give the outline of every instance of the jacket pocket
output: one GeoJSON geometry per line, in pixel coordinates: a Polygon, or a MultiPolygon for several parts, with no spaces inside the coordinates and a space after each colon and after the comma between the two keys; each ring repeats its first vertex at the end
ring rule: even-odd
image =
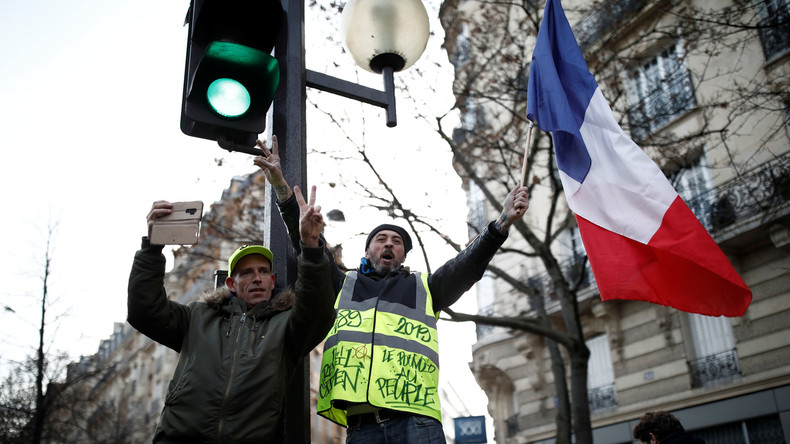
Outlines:
{"type": "Polygon", "coordinates": [[[194,354],[190,354],[182,370],[178,374],[174,374],[173,379],[171,380],[165,400],[165,405],[172,405],[177,399],[179,395],[185,391],[189,386],[189,377],[196,358],[194,354]]]}
{"type": "Polygon", "coordinates": [[[269,318],[265,318],[260,325],[256,322],[248,334],[246,351],[245,353],[245,357],[254,359],[256,356],[256,350],[261,348],[261,345],[265,338],[268,328],[269,318]]]}

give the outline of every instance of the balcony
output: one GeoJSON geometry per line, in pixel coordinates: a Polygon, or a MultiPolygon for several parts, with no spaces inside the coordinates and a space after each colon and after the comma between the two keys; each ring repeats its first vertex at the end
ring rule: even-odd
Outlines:
{"type": "Polygon", "coordinates": [[[720,186],[702,193],[687,203],[699,220],[717,241],[720,241],[719,235],[726,231],[743,231],[748,222],[756,222],[761,225],[777,219],[790,212],[790,154],[786,153],[770,162],[766,163],[724,183],[720,186]]]}
{"type": "Polygon", "coordinates": [[[790,12],[786,6],[779,3],[766,2],[758,5],[758,13],[763,17],[758,24],[758,28],[763,49],[766,60],[770,60],[775,57],[787,51],[790,46],[790,12]]]}
{"type": "Polygon", "coordinates": [[[704,387],[724,380],[728,380],[740,376],[737,354],[735,350],[728,351],[708,356],[688,363],[691,375],[692,383],[692,387],[704,387]]]}
{"type": "Polygon", "coordinates": [[[577,39],[579,45],[583,51],[602,37],[608,32],[617,29],[617,24],[630,17],[638,13],[650,0],[618,0],[612,1],[602,2],[583,17],[573,26],[573,31],[577,39]]]}
{"type": "Polygon", "coordinates": [[[614,384],[604,386],[595,388],[589,390],[588,394],[590,411],[593,412],[615,408],[617,407],[617,403],[614,384]]]}
{"type": "MultiPolygon", "coordinates": [[[[576,291],[594,287],[595,282],[594,277],[588,261],[586,260],[586,256],[574,255],[575,256],[559,264],[564,274],[563,275],[572,288],[578,284],[576,291]]],[[[558,301],[558,298],[555,285],[547,272],[527,278],[527,285],[535,289],[544,296],[544,302],[547,307],[558,301]]],[[[529,307],[533,310],[537,307],[529,307]]]]}
{"type": "MultiPolygon", "coordinates": [[[[631,135],[636,140],[642,140],[662,128],[694,107],[696,102],[690,74],[684,63],[680,63],[680,56],[673,52],[667,50],[662,56],[662,64],[666,65],[664,69],[675,66],[671,72],[666,73],[663,77],[655,72],[647,73],[642,81],[645,85],[639,86],[639,82],[635,82],[635,88],[643,91],[638,103],[628,108],[628,117],[631,135]]],[[[657,70],[654,63],[650,69],[657,70]]]]}

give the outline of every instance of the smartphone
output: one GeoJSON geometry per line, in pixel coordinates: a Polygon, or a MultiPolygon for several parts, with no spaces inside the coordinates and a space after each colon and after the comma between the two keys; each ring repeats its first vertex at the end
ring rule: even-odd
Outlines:
{"type": "Polygon", "coordinates": [[[163,217],[155,219],[151,231],[151,236],[150,240],[151,244],[160,245],[192,245],[197,243],[199,237],[200,227],[200,223],[202,219],[203,205],[202,201],[191,201],[189,202],[174,202],[173,205],[172,213],[163,217]]]}

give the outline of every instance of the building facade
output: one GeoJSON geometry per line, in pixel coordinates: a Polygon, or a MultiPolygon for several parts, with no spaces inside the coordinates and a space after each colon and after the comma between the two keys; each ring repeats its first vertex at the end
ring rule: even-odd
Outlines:
{"type": "MultiPolygon", "coordinates": [[[[790,436],[790,117],[790,4],[785,0],[759,0],[742,2],[690,0],[565,0],[563,6],[591,70],[624,129],[655,160],[753,292],[753,301],[742,318],[706,317],[643,302],[600,300],[579,234],[563,200],[554,199],[557,183],[548,137],[538,135],[528,157],[531,210],[525,219],[532,232],[555,241],[547,244],[563,275],[549,273],[530,239],[511,234],[508,254],[496,255],[493,266],[510,272],[520,282],[509,282],[493,272],[477,286],[480,315],[535,317],[538,307],[527,298],[524,285],[540,295],[553,328],[566,329],[558,295],[565,284],[575,296],[584,340],[589,352],[587,387],[595,443],[632,443],[631,430],[645,411],[673,411],[688,429],[709,442],[786,442],[790,436]]],[[[523,158],[513,146],[526,144],[526,84],[543,2],[482,2],[447,0],[441,10],[448,54],[456,69],[455,89],[461,120],[453,135],[459,172],[466,179],[472,227],[498,213],[487,196],[493,188],[504,194],[501,177],[517,177],[523,158]],[[473,170],[463,165],[464,157],[480,159],[473,170]]],[[[495,421],[497,443],[553,442],[556,432],[557,396],[546,337],[514,329],[480,325],[470,367],[489,398],[489,411],[495,421]]]]}

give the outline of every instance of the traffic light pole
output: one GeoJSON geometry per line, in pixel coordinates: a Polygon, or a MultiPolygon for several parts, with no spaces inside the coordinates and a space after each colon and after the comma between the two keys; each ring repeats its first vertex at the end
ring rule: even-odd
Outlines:
{"type": "MultiPolygon", "coordinates": [[[[292,186],[298,185],[303,191],[306,187],[306,76],[304,58],[304,0],[281,0],[285,21],[275,47],[275,55],[279,62],[281,71],[280,84],[275,94],[273,106],[273,133],[277,135],[283,173],[292,186]]],[[[295,371],[292,381],[287,389],[282,426],[282,442],[287,443],[309,444],[311,433],[310,408],[310,368],[309,355],[295,371]]],[[[286,257],[287,261],[275,261],[275,272],[279,281],[291,286],[296,282],[296,257],[286,229],[281,220],[273,191],[267,194],[267,205],[271,214],[266,232],[270,236],[269,245],[276,257],[286,257]]]]}
{"type": "MultiPolygon", "coordinates": [[[[272,131],[278,138],[281,163],[284,175],[292,186],[297,185],[307,193],[306,154],[306,88],[310,87],[386,109],[386,125],[393,128],[396,124],[394,82],[392,69],[384,69],[384,91],[378,90],[305,69],[304,24],[304,0],[281,0],[285,19],[275,49],[275,54],[281,69],[280,83],[275,95],[272,112],[273,118],[272,131]]],[[[287,391],[282,428],[283,432],[282,443],[292,443],[309,444],[311,436],[310,405],[310,374],[308,357],[303,361],[287,391]]],[[[275,271],[279,281],[291,286],[296,282],[296,256],[275,202],[276,197],[272,191],[267,194],[267,205],[270,212],[266,229],[268,244],[276,257],[286,257],[285,261],[275,261],[275,271]]],[[[253,154],[263,154],[256,148],[238,147],[234,150],[253,154]]]]}

